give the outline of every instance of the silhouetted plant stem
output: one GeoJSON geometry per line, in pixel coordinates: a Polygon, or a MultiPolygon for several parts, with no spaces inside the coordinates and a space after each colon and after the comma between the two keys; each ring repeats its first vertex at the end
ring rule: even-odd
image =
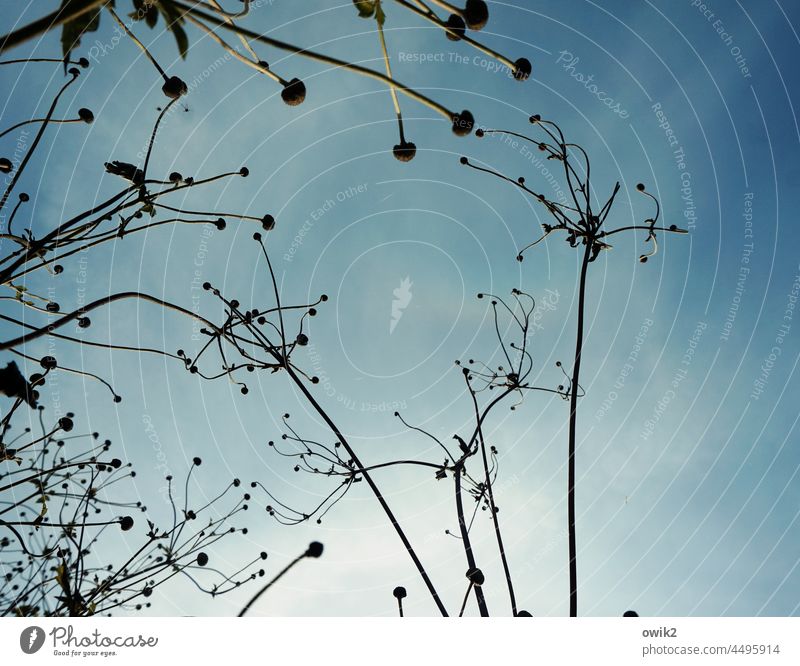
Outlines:
{"type": "Polygon", "coordinates": [[[87,312],[119,300],[135,298],[150,302],[170,310],[178,312],[201,322],[215,331],[219,332],[217,326],[200,316],[180,306],[141,292],[120,292],[94,301],[81,308],[60,318],[44,327],[33,330],[7,342],[0,342],[0,351],[21,345],[49,334],[53,330],[81,317],[87,312]]]}
{"type": "Polygon", "coordinates": [[[462,604],[460,608],[458,617],[462,617],[464,613],[469,596],[474,586],[471,580],[463,599],[462,604]]]}
{"type": "Polygon", "coordinates": [[[71,77],[61,88],[55,97],[36,135],[18,168],[0,200],[0,210],[2,210],[29,161],[34,153],[55,110],[61,96],[66,90],[77,78],[79,74],[79,70],[75,69],[70,70],[71,77]]]}
{"type": "Polygon", "coordinates": [[[398,535],[417,569],[442,616],[447,617],[448,613],[435,588],[429,576],[404,531],[394,515],[378,487],[344,436],[333,421],[319,404],[308,389],[305,383],[294,371],[290,365],[286,364],[286,370],[291,379],[304,395],[312,407],[324,421],[347,452],[371,489],[398,535]]]}
{"type": "MultiPolygon", "coordinates": [[[[455,466],[454,471],[455,497],[458,523],[469,570],[477,569],[474,554],[472,550],[468,527],[465,521],[461,491],[461,476],[464,470],[463,461],[455,466]]],[[[481,617],[488,617],[489,615],[481,585],[473,585],[471,580],[471,587],[474,587],[476,600],[481,617]]]]}
{"type": "Polygon", "coordinates": [[[585,304],[586,280],[593,242],[590,235],[586,240],[586,248],[583,256],[579,281],[579,296],[576,333],[576,344],[571,383],[568,447],[568,491],[567,495],[568,511],[569,569],[570,587],[570,617],[577,617],[578,599],[576,544],[575,478],[575,463],[577,408],[578,391],[583,344],[585,304]]]}
{"type": "Polygon", "coordinates": [[[119,17],[110,5],[105,7],[116,22],[123,30],[126,34],[147,57],[165,81],[169,78],[163,69],[145,46],[133,33],[119,17]]]}
{"type": "Polygon", "coordinates": [[[85,4],[81,5],[73,2],[62,5],[59,9],[31,23],[0,38],[0,54],[28,40],[39,36],[60,25],[71,21],[94,10],[109,0],[91,0],[85,4]]]}
{"type": "Polygon", "coordinates": [[[211,38],[222,48],[233,57],[257,71],[266,75],[282,85],[287,86],[288,82],[259,61],[253,52],[247,40],[243,35],[239,35],[240,39],[254,58],[254,61],[240,53],[225,41],[210,28],[190,14],[186,15],[187,20],[203,31],[211,38]]]}
{"type": "MultiPolygon", "coordinates": [[[[475,40],[466,34],[458,34],[459,40],[468,44],[506,66],[513,72],[515,68],[515,63],[501,54],[475,40]]],[[[446,31],[451,32],[445,23],[436,17],[434,13],[429,13],[405,0],[393,0],[398,4],[408,9],[419,16],[441,27],[446,31]]],[[[451,11],[452,7],[447,9],[451,11]]]]}
{"type": "Polygon", "coordinates": [[[238,617],[243,617],[246,613],[259,598],[274,584],[299,562],[305,558],[307,554],[303,553],[295,558],[274,577],[259,590],[242,609],[238,614],[238,617]]]}
{"type": "MultiPolygon", "coordinates": [[[[376,20],[383,58],[387,75],[392,81],[394,80],[391,69],[390,61],[383,26],[382,20],[376,20]]],[[[402,145],[406,144],[403,125],[402,114],[397,93],[394,85],[390,85],[390,92],[398,124],[400,144],[402,145]]]]}
{"type": "MultiPolygon", "coordinates": [[[[507,584],[512,611],[512,615],[516,617],[517,611],[516,599],[514,591],[513,584],[503,542],[493,494],[493,484],[491,479],[485,445],[482,430],[479,425],[479,441],[487,491],[496,539],[507,584]]],[[[477,409],[477,404],[473,393],[473,399],[477,409]]]]}
{"type": "Polygon", "coordinates": [[[330,56],[303,48],[263,35],[208,14],[178,0],[173,0],[173,4],[185,14],[191,14],[215,26],[228,30],[252,40],[258,41],[282,50],[330,65],[344,69],[379,81],[390,87],[395,86],[397,90],[437,112],[451,121],[455,114],[440,104],[410,88],[399,83],[377,71],[330,56]]]}

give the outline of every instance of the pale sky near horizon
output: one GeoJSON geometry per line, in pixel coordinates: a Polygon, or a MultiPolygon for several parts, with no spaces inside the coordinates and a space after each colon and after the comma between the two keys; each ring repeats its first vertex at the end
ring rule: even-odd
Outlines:
{"type": "MultiPolygon", "coordinates": [[[[592,266],[577,459],[580,614],[615,616],[632,607],[645,616],[800,614],[798,393],[800,258],[796,250],[800,132],[793,102],[798,101],[799,8],[785,1],[712,0],[704,14],[692,0],[490,2],[491,22],[475,37],[514,60],[525,55],[534,65],[530,80],[516,83],[483,55],[387,2],[386,31],[395,77],[455,110],[471,109],[479,125],[532,133],[530,113],[554,120],[592,156],[593,180],[600,195],[622,184],[609,226],[626,226],[653,213],[634,185],[641,181],[660,199],[664,223],[690,228],[689,236],[659,237],[659,254],[642,265],[643,235],[625,235],[592,266]]],[[[203,176],[247,166],[251,176],[191,191],[187,206],[276,216],[267,241],[285,301],[329,296],[309,328],[310,346],[294,359],[324,380],[313,390],[369,464],[409,455],[439,461],[441,454],[391,416],[394,410],[446,440],[469,431],[471,407],[454,359],[501,360],[486,306],[475,294],[525,289],[543,308],[532,342],[538,382],[557,385],[574,347],[577,253],[555,236],[515,261],[518,249],[538,237],[547,213],[511,186],[459,164],[462,154],[555,195],[563,184],[537,150],[495,137],[455,137],[442,117],[401,95],[407,137],[418,146],[414,161],[402,165],[390,153],[398,138],[389,93],[379,83],[258,45],[257,52],[286,78],[302,77],[309,91],[304,105],[287,107],[273,82],[229,58],[189,25],[190,55],[181,62],[171,36],[136,27],[164,67],[190,83],[190,95],[165,121],[153,158],[153,172],[203,176]]],[[[164,518],[158,452],[178,479],[199,454],[197,502],[233,477],[260,481],[296,507],[310,506],[333,487],[327,479],[301,475],[265,445],[281,435],[284,411],[306,435],[330,438],[282,375],[247,376],[249,395],[224,380],[206,384],[163,358],[62,347],[57,356],[110,380],[124,401],[114,406],[105,387],[65,375],[41,397],[76,412],[78,428],[100,431],[139,472],[130,490],[164,518]]],[[[246,514],[250,532],[209,553],[217,566],[230,568],[266,549],[268,576],[317,539],[326,545],[322,559],[303,562],[253,608],[253,615],[394,615],[393,586],[407,587],[406,614],[435,615],[436,609],[365,483],[359,485],[317,525],[283,527],[268,518],[261,497],[246,514]]],[[[105,160],[136,161],[164,98],[156,71],[129,42],[116,40],[107,14],[73,54],[93,61],[59,107],[59,118],[87,106],[97,116],[93,126],[65,125],[48,132],[22,183],[34,204],[25,218],[35,232],[115,192],[122,181],[102,172],[105,160]]],[[[492,416],[488,438],[499,450],[498,505],[520,606],[537,615],[567,615],[566,402],[534,393],[514,412],[502,407],[492,416]]],[[[164,227],[65,262],[64,275],[31,279],[31,290],[55,284],[63,309],[114,291],[139,289],[219,318],[216,302],[197,288],[197,273],[251,308],[269,301],[268,277],[246,224],[229,223],[224,232],[196,227],[164,227]]],[[[457,530],[450,483],[416,469],[375,474],[453,614],[465,591],[463,548],[444,529],[457,530]]],[[[383,65],[373,23],[359,19],[349,0],[332,7],[318,0],[302,4],[276,1],[254,8],[245,26],[377,69],[383,65]]],[[[86,337],[193,350],[191,321],[125,302],[93,315],[86,337]]],[[[3,128],[42,113],[64,76],[57,64],[0,67],[3,128]]],[[[153,614],[226,615],[238,612],[250,591],[212,600],[184,581],[154,596],[153,614]]],[[[509,614],[508,600],[488,515],[478,515],[473,534],[491,613],[509,614]]],[[[11,53],[57,57],[61,49],[55,33],[11,53]]],[[[0,155],[12,157],[17,135],[0,138],[0,155]]],[[[38,3],[29,3],[20,24],[38,16],[38,3]]],[[[13,29],[11,12],[2,12],[0,33],[13,29]]]]}

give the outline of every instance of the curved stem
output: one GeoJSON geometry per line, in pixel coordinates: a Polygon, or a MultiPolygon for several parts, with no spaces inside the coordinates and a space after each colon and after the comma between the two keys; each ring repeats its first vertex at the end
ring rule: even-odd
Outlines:
{"type": "Polygon", "coordinates": [[[67,119],[52,119],[48,120],[47,118],[35,118],[20,122],[8,128],[0,133],[0,137],[5,136],[16,129],[29,124],[49,122],[51,124],[81,123],[84,122],[81,118],[67,119]]]}
{"type": "Polygon", "coordinates": [[[87,312],[119,300],[131,298],[136,298],[150,302],[186,315],[201,322],[216,332],[220,331],[216,325],[193,312],[174,304],[141,292],[121,292],[104,297],[86,305],[82,308],[64,316],[50,324],[44,327],[33,330],[14,339],[0,343],[0,351],[6,350],[31,341],[46,335],[66,324],[81,317],[87,312]]]}
{"type": "Polygon", "coordinates": [[[9,197],[38,145],[62,95],[71,84],[76,80],[78,75],[77,70],[73,70],[70,80],[64,84],[54,98],[52,103],[29,149],[26,153],[20,165],[17,169],[11,181],[0,199],[0,211],[4,207],[9,197]]]}

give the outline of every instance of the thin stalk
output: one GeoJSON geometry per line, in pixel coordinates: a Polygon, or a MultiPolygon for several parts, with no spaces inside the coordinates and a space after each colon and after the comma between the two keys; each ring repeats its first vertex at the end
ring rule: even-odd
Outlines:
{"type": "Polygon", "coordinates": [[[485,442],[481,430],[479,433],[479,440],[485,477],[485,482],[487,487],[487,491],[498,548],[507,584],[512,611],[512,615],[516,617],[517,609],[515,594],[509,565],[507,559],[498,519],[496,506],[494,500],[492,483],[490,477],[488,462],[485,447],[485,442]]]}
{"type": "Polygon", "coordinates": [[[275,583],[300,561],[306,557],[305,552],[293,560],[285,567],[271,580],[260,589],[241,610],[238,615],[238,617],[243,617],[246,613],[257,600],[275,583]]]}
{"type": "Polygon", "coordinates": [[[593,243],[588,237],[582,262],[580,274],[578,311],[576,337],[576,345],[571,384],[568,448],[568,492],[567,496],[568,510],[569,567],[570,587],[570,617],[577,617],[578,600],[577,589],[576,533],[575,526],[576,519],[575,504],[575,457],[578,391],[584,334],[584,320],[586,281],[590,256],[593,243]]]}
{"type": "Polygon", "coordinates": [[[380,72],[330,56],[293,45],[252,31],[234,24],[230,24],[221,19],[201,11],[178,0],[173,0],[173,5],[187,14],[191,14],[213,25],[291,53],[337,67],[377,80],[388,86],[394,86],[402,93],[452,121],[455,114],[442,105],[412,89],[393,80],[380,72]]]}
{"type": "Polygon", "coordinates": [[[145,46],[132,32],[127,26],[118,16],[109,5],[107,9],[111,15],[128,36],[141,50],[151,62],[166,82],[169,78],[163,69],[145,46]]]}
{"type": "Polygon", "coordinates": [[[345,449],[374,493],[378,501],[401,540],[424,582],[442,616],[447,617],[448,613],[439,596],[432,582],[409,540],[390,508],[382,494],[369,473],[365,471],[365,467],[356,455],[349,443],[332,420],[309,391],[302,379],[298,377],[288,363],[286,367],[287,372],[296,385],[301,391],[314,409],[325,422],[345,449]]]}
{"type": "Polygon", "coordinates": [[[4,207],[9,197],[38,145],[63,93],[78,78],[78,73],[72,73],[70,80],[65,83],[56,95],[30,147],[16,171],[0,200],[0,211],[4,207]]]}
{"type": "Polygon", "coordinates": [[[24,42],[37,37],[65,23],[72,21],[106,3],[109,0],[93,0],[85,5],[79,6],[75,3],[68,3],[57,10],[31,23],[0,38],[0,54],[24,42]]]}
{"type": "MultiPolygon", "coordinates": [[[[186,18],[212,38],[222,48],[233,57],[250,67],[266,75],[274,80],[284,86],[288,85],[288,82],[268,68],[262,65],[256,56],[254,60],[248,58],[234,49],[210,28],[193,16],[187,14],[186,18]]],[[[243,36],[239,35],[240,39],[249,46],[249,44],[243,36]]]]}
{"type": "MultiPolygon", "coordinates": [[[[405,140],[404,133],[402,115],[397,93],[394,85],[390,85],[390,92],[398,123],[399,130],[400,144],[405,144],[405,140]]],[[[393,80],[389,56],[382,23],[381,21],[376,20],[383,57],[386,71],[388,77],[393,80]]]]}
{"type": "MultiPolygon", "coordinates": [[[[510,59],[475,40],[465,33],[464,35],[459,35],[459,39],[470,45],[479,51],[498,61],[507,67],[513,72],[516,66],[510,59]]],[[[436,15],[431,12],[428,13],[404,0],[393,0],[397,3],[425,19],[436,24],[441,27],[446,31],[450,32],[445,23],[439,19],[436,15]]],[[[448,10],[456,14],[460,14],[460,10],[449,5],[448,10]]]]}
{"type": "Polygon", "coordinates": [[[82,118],[67,119],[57,119],[37,118],[19,122],[0,133],[0,137],[6,136],[8,134],[18,128],[29,124],[49,122],[51,124],[81,123],[86,122],[82,118]]]}
{"type": "Polygon", "coordinates": [[[0,352],[32,341],[48,334],[66,324],[83,316],[88,312],[116,301],[131,298],[135,298],[150,302],[185,315],[202,323],[216,332],[220,332],[217,326],[199,315],[177,305],[147,294],[139,292],[120,292],[94,301],[77,310],[62,317],[44,327],[30,331],[14,339],[4,342],[0,342],[0,352]]]}
{"type": "MultiPolygon", "coordinates": [[[[476,565],[470,541],[469,534],[464,516],[463,505],[461,494],[461,476],[463,469],[463,463],[456,466],[454,471],[455,485],[455,493],[456,505],[459,527],[469,569],[475,569],[476,565]]],[[[487,618],[489,615],[481,585],[474,586],[476,601],[479,608],[480,615],[487,618]]]]}

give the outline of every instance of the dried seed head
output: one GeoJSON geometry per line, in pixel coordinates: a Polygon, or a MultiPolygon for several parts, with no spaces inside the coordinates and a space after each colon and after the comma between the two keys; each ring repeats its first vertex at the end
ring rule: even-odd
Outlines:
{"type": "Polygon", "coordinates": [[[482,0],[467,0],[463,15],[465,21],[468,27],[472,30],[480,30],[487,24],[489,17],[488,5],[482,0]]]}
{"type": "Polygon", "coordinates": [[[172,76],[167,79],[162,87],[162,91],[169,99],[178,99],[182,96],[188,93],[188,88],[185,82],[178,77],[172,76]]]}
{"type": "Polygon", "coordinates": [[[316,541],[314,541],[309,544],[307,551],[305,553],[305,557],[318,558],[322,555],[324,548],[323,544],[316,541]]]}
{"type": "Polygon", "coordinates": [[[459,136],[465,136],[471,133],[474,126],[474,117],[468,110],[464,110],[460,113],[456,113],[452,118],[452,126],[451,126],[453,133],[459,136]]]}
{"type": "Polygon", "coordinates": [[[284,88],[281,92],[281,97],[286,104],[290,106],[296,106],[300,104],[305,100],[306,94],[306,89],[304,83],[300,80],[294,77],[284,88]]]}
{"type": "Polygon", "coordinates": [[[445,34],[448,39],[452,41],[459,41],[464,36],[466,28],[466,24],[461,16],[452,13],[445,22],[445,25],[447,29],[445,34]]]}
{"type": "Polygon", "coordinates": [[[404,142],[396,145],[393,148],[393,155],[398,161],[405,162],[411,161],[416,156],[416,145],[412,142],[404,142]]]}
{"type": "Polygon", "coordinates": [[[519,81],[524,81],[529,77],[532,71],[532,66],[529,60],[525,58],[518,58],[514,64],[513,77],[519,81]]]}

